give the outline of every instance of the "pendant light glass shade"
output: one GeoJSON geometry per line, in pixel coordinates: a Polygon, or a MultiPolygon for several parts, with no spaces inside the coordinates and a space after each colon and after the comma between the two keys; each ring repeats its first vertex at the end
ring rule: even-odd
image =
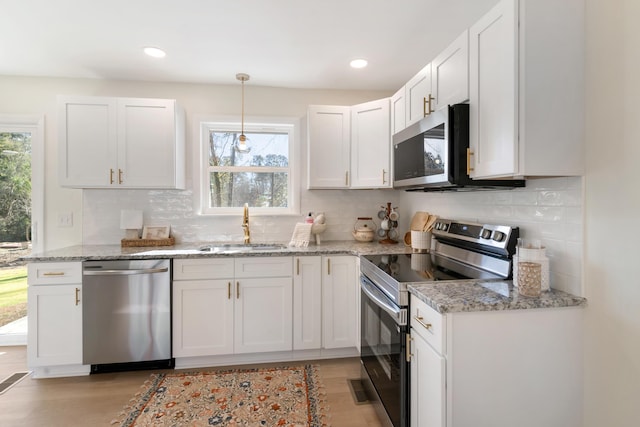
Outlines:
{"type": "Polygon", "coordinates": [[[238,139],[238,141],[234,148],[237,152],[244,153],[248,153],[251,149],[248,145],[248,140],[244,133],[244,83],[250,79],[250,75],[243,73],[239,73],[235,75],[237,80],[241,81],[242,87],[242,95],[241,126],[241,134],[238,139]]]}

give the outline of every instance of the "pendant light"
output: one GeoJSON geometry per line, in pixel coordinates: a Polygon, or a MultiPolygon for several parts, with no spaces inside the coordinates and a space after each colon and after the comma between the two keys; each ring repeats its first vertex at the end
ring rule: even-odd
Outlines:
{"type": "Polygon", "coordinates": [[[241,81],[242,87],[242,99],[241,122],[241,134],[235,148],[236,151],[242,153],[248,153],[251,149],[248,145],[248,140],[244,133],[244,83],[250,79],[250,75],[243,73],[236,74],[236,79],[241,81]]]}

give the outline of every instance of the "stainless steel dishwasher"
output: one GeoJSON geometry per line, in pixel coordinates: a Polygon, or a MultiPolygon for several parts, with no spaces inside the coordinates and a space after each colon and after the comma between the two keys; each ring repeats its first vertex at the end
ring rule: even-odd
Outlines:
{"type": "Polygon", "coordinates": [[[120,260],[116,261],[88,261],[83,263],[83,363],[91,366],[91,373],[110,371],[149,368],[162,368],[173,367],[173,360],[171,356],[171,297],[170,260],[120,260]]]}

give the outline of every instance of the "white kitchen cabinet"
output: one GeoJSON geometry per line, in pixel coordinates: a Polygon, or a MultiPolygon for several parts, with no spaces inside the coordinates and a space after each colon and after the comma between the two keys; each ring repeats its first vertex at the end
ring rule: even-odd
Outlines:
{"type": "Polygon", "coordinates": [[[350,166],[351,109],[347,106],[326,106],[310,105],[308,109],[307,123],[308,137],[308,189],[322,189],[349,188],[350,180],[349,172],[350,166]]]}
{"type": "Polygon", "coordinates": [[[85,97],[58,97],[59,114],[60,180],[61,186],[84,188],[184,188],[185,176],[184,115],[174,100],[129,98],[85,97]]]}
{"type": "Polygon", "coordinates": [[[356,256],[322,256],[322,299],[323,321],[323,348],[328,349],[352,347],[358,347],[359,335],[358,327],[360,310],[357,304],[357,295],[359,288],[356,267],[356,256]]]}
{"type": "Polygon", "coordinates": [[[413,295],[410,302],[411,360],[410,370],[412,393],[410,407],[411,425],[423,427],[456,427],[477,426],[510,427],[515,425],[526,427],[560,427],[581,425],[582,364],[582,308],[562,308],[469,312],[439,313],[413,295]],[[563,399],[553,399],[549,396],[563,396],[563,399]]]}
{"type": "Polygon", "coordinates": [[[425,117],[433,111],[434,101],[432,94],[432,64],[429,63],[405,84],[405,93],[406,101],[405,105],[406,111],[406,125],[407,127],[425,117]]]}
{"type": "Polygon", "coordinates": [[[552,0],[503,0],[469,29],[470,135],[471,178],[558,176],[582,175],[584,166],[584,5],[583,0],[557,2],[552,0]]]}
{"type": "Polygon", "coordinates": [[[244,258],[208,258],[175,260],[173,268],[173,357],[190,357],[292,350],[292,261],[290,257],[248,257],[244,258]]]}
{"type": "Polygon", "coordinates": [[[382,99],[353,106],[351,112],[351,188],[390,188],[392,184],[390,173],[390,158],[391,154],[390,131],[390,103],[389,98],[382,99]]]}
{"type": "Polygon", "coordinates": [[[234,324],[234,353],[251,353],[275,351],[292,351],[292,280],[289,272],[289,277],[236,279],[236,294],[234,324]]]}
{"type": "Polygon", "coordinates": [[[227,279],[173,281],[173,306],[172,310],[173,326],[173,357],[185,357],[202,356],[233,353],[234,335],[234,319],[233,278],[227,279]]]}
{"type": "Polygon", "coordinates": [[[405,86],[402,86],[390,99],[391,132],[393,135],[405,129],[406,127],[406,107],[405,86]]]}
{"type": "Polygon", "coordinates": [[[411,346],[411,362],[410,383],[411,391],[410,395],[411,403],[410,423],[411,427],[445,427],[445,401],[446,397],[445,388],[446,373],[444,356],[435,351],[412,327],[411,346]]]}
{"type": "Polygon", "coordinates": [[[321,256],[303,256],[294,258],[293,293],[293,350],[300,350],[319,349],[322,345],[322,295],[321,256]]]}
{"type": "Polygon", "coordinates": [[[386,98],[353,106],[308,106],[308,189],[352,188],[356,189],[373,188],[390,188],[392,184],[390,177],[391,152],[390,143],[390,116],[389,99],[386,98]]]}
{"type": "Polygon", "coordinates": [[[37,370],[41,367],[52,367],[64,365],[82,365],[82,268],[80,262],[62,262],[60,263],[29,263],[28,268],[28,349],[27,353],[29,368],[37,370]]]}
{"type": "Polygon", "coordinates": [[[461,34],[431,62],[432,78],[432,94],[435,105],[434,109],[438,110],[449,105],[466,102],[469,98],[469,34],[467,29],[461,34]]]}

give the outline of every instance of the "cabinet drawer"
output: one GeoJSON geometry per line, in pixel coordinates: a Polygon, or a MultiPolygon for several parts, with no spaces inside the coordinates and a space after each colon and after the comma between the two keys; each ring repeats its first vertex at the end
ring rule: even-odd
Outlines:
{"type": "Polygon", "coordinates": [[[257,278],[274,277],[288,277],[292,276],[292,270],[293,266],[292,257],[250,257],[248,258],[237,258],[235,261],[235,278],[249,278],[253,277],[257,278]]]}
{"type": "Polygon", "coordinates": [[[82,283],[82,262],[56,262],[54,263],[28,263],[28,285],[34,285],[61,284],[82,283]]]}
{"type": "Polygon", "coordinates": [[[410,304],[410,324],[412,329],[412,333],[417,333],[422,337],[440,354],[444,354],[445,327],[444,316],[413,295],[412,294],[410,304]]]}
{"type": "Polygon", "coordinates": [[[233,278],[234,274],[234,258],[206,258],[204,259],[184,259],[174,260],[173,265],[173,280],[179,280],[215,279],[233,278]]]}

